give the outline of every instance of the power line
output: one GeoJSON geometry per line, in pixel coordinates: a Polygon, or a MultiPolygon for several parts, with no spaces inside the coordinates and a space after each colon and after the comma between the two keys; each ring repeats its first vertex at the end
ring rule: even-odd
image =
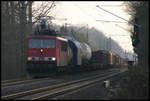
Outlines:
{"type": "Polygon", "coordinates": [[[126,22],[116,21],[112,21],[100,20],[95,20],[97,21],[108,22],[120,23],[128,23],[126,22]]]}
{"type": "Polygon", "coordinates": [[[123,29],[124,30],[129,31],[127,32],[132,32],[130,30],[126,29],[121,26],[117,24],[114,24],[117,26],[123,29]]]}
{"type": "Polygon", "coordinates": [[[125,6],[129,6],[127,5],[99,5],[102,6],[107,6],[114,7],[112,6],[116,7],[125,6]]]}
{"type": "MultiPolygon", "coordinates": [[[[79,8],[85,13],[89,16],[89,15],[89,14],[79,7],[80,6],[74,5],[77,6],[79,8]]],[[[90,15],[93,19],[95,20],[95,18],[93,18],[94,17],[90,15]]],[[[104,21],[109,22],[105,20],[100,20],[100,21],[104,21]]],[[[119,35],[122,36],[129,36],[127,35],[119,35]]],[[[118,22],[120,21],[112,21],[113,22],[118,22]]],[[[120,22],[122,23],[127,23],[125,22],[120,22]]],[[[112,40],[112,39],[111,38],[111,40],[112,40]]],[[[111,21],[110,21],[110,22],[111,22],[111,21]]]]}
{"type": "MultiPolygon", "coordinates": [[[[84,10],[80,7],[78,6],[79,5],[73,4],[77,7],[81,10],[83,10],[81,11],[87,14],[85,15],[87,15],[93,19],[95,22],[95,17],[93,17],[93,16],[89,14],[84,10]]],[[[98,24],[99,24],[99,23],[98,22],[98,24]]]]}
{"type": "MultiPolygon", "coordinates": [[[[127,22],[115,21],[102,20],[96,20],[97,21],[105,22],[110,23],[108,22],[120,23],[127,23],[127,22]]],[[[94,17],[90,15],[82,9],[78,6],[76,4],[75,7],[76,5],[79,9],[80,8],[80,10],[81,10],[89,16],[90,16],[95,20],[95,18],[94,17]]]]}
{"type": "Polygon", "coordinates": [[[98,5],[95,7],[97,7],[103,10],[108,13],[109,13],[123,20],[124,20],[129,23],[133,25],[135,25],[139,27],[141,26],[132,22],[130,22],[127,20],[117,15],[106,10],[102,8],[98,5]]]}
{"type": "Polygon", "coordinates": [[[109,36],[128,36],[130,35],[125,35],[114,34],[112,35],[109,36]]]}
{"type": "Polygon", "coordinates": [[[87,14],[87,15],[93,17],[91,18],[95,20],[95,18],[92,18],[94,17],[90,15],[84,10],[80,7],[75,4],[74,5],[80,9],[81,10],[83,10],[81,11],[87,14]]]}

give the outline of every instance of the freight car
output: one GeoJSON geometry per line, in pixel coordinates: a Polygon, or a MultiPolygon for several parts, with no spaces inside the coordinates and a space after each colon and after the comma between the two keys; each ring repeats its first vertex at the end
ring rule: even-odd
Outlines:
{"type": "Polygon", "coordinates": [[[89,60],[90,60],[92,56],[92,52],[90,47],[88,47],[90,46],[85,43],[81,43],[82,51],[82,59],[84,64],[87,64],[89,60]]]}
{"type": "Polygon", "coordinates": [[[110,52],[112,54],[112,58],[113,64],[112,62],[112,67],[116,67],[120,66],[120,56],[117,54],[110,52]]]}
{"type": "Polygon", "coordinates": [[[79,65],[87,63],[91,58],[92,56],[92,52],[90,47],[88,47],[90,46],[85,43],[82,43],[76,40],[72,37],[68,35],[64,35],[61,37],[68,39],[68,42],[73,54],[73,56],[72,61],[73,59],[72,64],[75,65],[79,65]]]}
{"type": "Polygon", "coordinates": [[[121,56],[118,55],[113,53],[113,52],[105,50],[98,50],[100,51],[93,52],[91,62],[95,63],[99,63],[100,67],[98,68],[109,68],[118,67],[121,66],[119,65],[123,63],[123,59],[119,57],[121,56]]]}

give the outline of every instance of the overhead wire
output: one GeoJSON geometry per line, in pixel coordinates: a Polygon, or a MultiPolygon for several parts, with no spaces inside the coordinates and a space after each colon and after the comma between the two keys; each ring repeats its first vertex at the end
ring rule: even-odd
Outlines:
{"type": "MultiPolygon", "coordinates": [[[[91,19],[94,19],[95,22],[95,18],[89,14],[87,12],[77,5],[74,6],[78,6],[76,7],[80,8],[80,10],[81,10],[89,16],[93,18],[91,19]]],[[[109,22],[122,23],[127,23],[125,22],[115,21],[111,21],[101,20],[97,20],[100,21],[105,22],[109,22]]]]}
{"type": "MultiPolygon", "coordinates": [[[[93,18],[91,19],[93,19],[96,21],[106,22],[111,23],[109,22],[118,23],[127,23],[127,22],[115,21],[102,20],[95,20],[97,18],[95,18],[89,14],[84,10],[80,7],[76,5],[74,6],[77,6],[79,8],[89,16],[93,18]]],[[[94,9],[94,8],[93,7],[93,9],[94,9]]]]}
{"type": "Polygon", "coordinates": [[[129,21],[124,18],[121,17],[109,11],[104,9],[98,5],[95,7],[99,7],[97,8],[101,9],[106,12],[112,14],[112,15],[117,17],[123,20],[124,20],[129,23],[133,25],[135,25],[139,27],[141,27],[141,26],[135,23],[129,21]]]}
{"type": "Polygon", "coordinates": [[[99,6],[111,7],[116,7],[125,6],[129,6],[127,5],[124,4],[120,5],[101,5],[99,6]]]}
{"type": "MultiPolygon", "coordinates": [[[[89,14],[87,12],[77,5],[74,6],[76,6],[85,13],[87,13],[85,14],[91,17],[91,18],[95,20],[95,18],[89,14]]],[[[102,20],[101,21],[105,22],[109,22],[122,23],[128,23],[126,22],[114,21],[110,21],[102,20]]],[[[126,35],[125,34],[125,36],[126,36],[126,35]]]]}
{"type": "MultiPolygon", "coordinates": [[[[94,23],[96,22],[95,20],[95,16],[94,18],[93,16],[89,14],[84,10],[80,7],[78,6],[79,5],[73,4],[77,7],[83,12],[91,18],[92,18],[94,23]]],[[[96,23],[99,24],[101,23],[96,23]]]]}
{"type": "MultiPolygon", "coordinates": [[[[98,21],[104,22],[108,22],[121,23],[130,23],[128,22],[115,21],[112,21],[100,20],[95,20],[98,21]]],[[[129,32],[131,31],[129,30],[128,30],[122,27],[119,28],[121,28],[129,32]]],[[[128,6],[126,5],[118,5],[119,6],[128,6]]],[[[99,5],[101,6],[105,6],[105,5],[99,5]]],[[[106,5],[106,7],[107,6],[109,5],[106,5]]],[[[115,6],[114,4],[113,6],[115,6]]],[[[97,10],[97,9],[96,8],[96,10],[97,10]]],[[[116,24],[115,23],[115,25],[116,25],[116,24]]],[[[118,27],[119,27],[119,26],[118,25],[118,27]]],[[[117,5],[116,5],[116,6],[117,6],[117,5]]]]}
{"type": "Polygon", "coordinates": [[[91,18],[95,20],[95,18],[92,18],[94,17],[90,15],[84,10],[80,7],[78,6],[79,5],[73,4],[77,7],[83,12],[87,15],[91,17],[93,17],[91,18]]]}
{"type": "MultiPolygon", "coordinates": [[[[93,18],[92,19],[96,20],[95,19],[95,18],[87,13],[87,12],[79,7],[80,6],[74,5],[77,6],[79,8],[85,13],[89,16],[93,18]]],[[[103,21],[105,21],[104,19],[103,21]]]]}

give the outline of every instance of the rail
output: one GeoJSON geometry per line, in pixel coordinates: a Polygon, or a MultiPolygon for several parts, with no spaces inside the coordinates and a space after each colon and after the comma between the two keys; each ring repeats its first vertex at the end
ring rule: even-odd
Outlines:
{"type": "MultiPolygon", "coordinates": [[[[19,98],[23,99],[21,98],[26,99],[22,97],[27,96],[33,95],[32,96],[37,94],[45,92],[49,92],[49,95],[48,93],[40,96],[38,95],[40,97],[33,97],[33,99],[42,99],[48,96],[51,96],[58,95],[63,92],[67,92],[72,90],[77,89],[81,87],[85,86],[89,84],[91,84],[100,80],[106,79],[107,78],[118,74],[119,73],[121,72],[115,72],[115,75],[113,70],[113,72],[112,72],[111,70],[111,72],[95,76],[88,78],[86,78],[82,79],[69,82],[61,83],[62,84],[53,85],[46,87],[44,87],[40,88],[27,91],[17,93],[4,96],[0,97],[3,99],[1,100],[14,99],[18,98],[21,99],[19,98]],[[60,90],[56,92],[55,89],[59,89],[60,90]],[[53,90],[55,91],[52,91],[53,90]]],[[[29,98],[28,96],[27,98],[29,98]]]]}

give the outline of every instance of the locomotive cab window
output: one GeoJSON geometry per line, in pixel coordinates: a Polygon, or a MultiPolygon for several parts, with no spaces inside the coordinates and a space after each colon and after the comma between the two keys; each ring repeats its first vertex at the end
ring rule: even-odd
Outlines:
{"type": "Polygon", "coordinates": [[[55,48],[55,40],[51,39],[30,39],[29,42],[29,48],[55,48]]]}
{"type": "Polygon", "coordinates": [[[62,41],[61,42],[61,51],[67,51],[67,43],[62,41]]]}

